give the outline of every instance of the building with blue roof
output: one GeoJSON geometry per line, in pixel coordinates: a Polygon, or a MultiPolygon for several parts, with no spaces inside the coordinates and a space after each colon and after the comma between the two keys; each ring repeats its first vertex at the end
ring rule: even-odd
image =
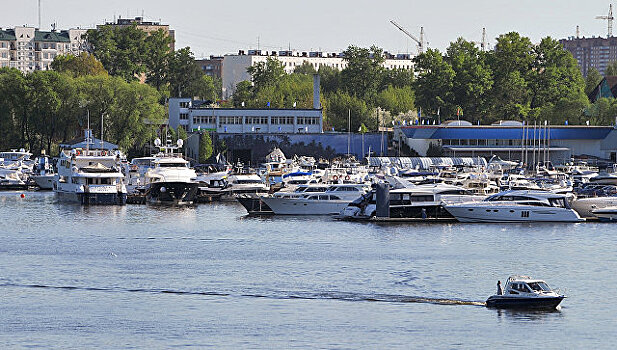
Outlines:
{"type": "Polygon", "coordinates": [[[394,139],[406,144],[421,155],[426,156],[430,146],[441,148],[444,156],[461,157],[491,157],[495,155],[507,160],[531,162],[547,158],[554,163],[562,163],[568,161],[573,157],[593,157],[615,161],[617,149],[617,129],[613,126],[569,126],[565,125],[553,126],[524,125],[519,122],[507,122],[497,125],[475,125],[465,122],[454,122],[437,125],[426,125],[400,126],[395,128],[394,139]]]}

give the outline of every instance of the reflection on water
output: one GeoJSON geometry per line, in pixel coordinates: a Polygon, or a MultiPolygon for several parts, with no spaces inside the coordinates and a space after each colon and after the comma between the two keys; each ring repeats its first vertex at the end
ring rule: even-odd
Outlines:
{"type": "Polygon", "coordinates": [[[552,319],[563,318],[564,316],[561,310],[561,305],[557,309],[547,310],[531,310],[509,309],[495,309],[496,315],[499,320],[505,319],[509,321],[518,322],[532,322],[543,321],[552,319]]]}

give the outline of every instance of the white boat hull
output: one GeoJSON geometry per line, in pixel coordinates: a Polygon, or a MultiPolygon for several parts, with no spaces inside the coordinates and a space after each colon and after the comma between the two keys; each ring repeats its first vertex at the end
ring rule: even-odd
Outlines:
{"type": "Polygon", "coordinates": [[[280,215],[332,215],[339,214],[349,203],[349,201],[339,200],[330,200],[326,201],[310,200],[303,198],[286,198],[266,197],[262,197],[262,201],[267,204],[274,213],[280,215]]]}
{"type": "Polygon", "coordinates": [[[515,205],[509,206],[505,205],[501,206],[478,206],[476,202],[469,205],[463,204],[445,205],[446,210],[456,218],[460,222],[474,222],[478,223],[503,222],[578,222],[583,221],[573,209],[545,207],[515,205]]]}
{"type": "Polygon", "coordinates": [[[30,177],[35,181],[35,182],[39,188],[45,190],[49,190],[53,189],[53,184],[55,175],[34,175],[30,177]]]}
{"type": "Polygon", "coordinates": [[[617,206],[617,197],[592,197],[590,198],[582,198],[574,200],[571,204],[572,209],[574,209],[581,217],[586,218],[593,218],[598,216],[592,211],[599,209],[603,209],[609,207],[613,207],[617,206]]]}

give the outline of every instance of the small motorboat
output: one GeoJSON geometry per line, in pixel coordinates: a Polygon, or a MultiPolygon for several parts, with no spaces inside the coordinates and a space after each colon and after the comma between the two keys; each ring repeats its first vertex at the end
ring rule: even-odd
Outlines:
{"type": "Polygon", "coordinates": [[[545,281],[525,276],[520,276],[516,275],[508,278],[503,294],[491,295],[486,302],[486,306],[493,308],[508,308],[531,309],[555,309],[565,297],[552,290],[545,281]]]}
{"type": "Polygon", "coordinates": [[[607,207],[599,209],[591,210],[592,214],[596,216],[600,221],[617,221],[617,206],[610,206],[612,207],[607,207]]]}

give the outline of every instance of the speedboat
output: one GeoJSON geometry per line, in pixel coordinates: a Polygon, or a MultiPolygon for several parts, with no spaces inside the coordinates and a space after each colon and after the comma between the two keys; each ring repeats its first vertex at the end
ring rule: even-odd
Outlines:
{"type": "Polygon", "coordinates": [[[535,309],[545,309],[550,310],[556,308],[566,296],[559,294],[548,286],[546,282],[542,280],[533,278],[526,276],[509,276],[503,293],[490,296],[486,302],[486,307],[497,308],[512,308],[535,309]]]}
{"type": "Polygon", "coordinates": [[[524,190],[509,190],[491,196],[480,202],[457,203],[445,205],[445,209],[451,214],[460,222],[576,222],[585,221],[569,205],[566,195],[553,193],[544,191],[524,190]]]}

